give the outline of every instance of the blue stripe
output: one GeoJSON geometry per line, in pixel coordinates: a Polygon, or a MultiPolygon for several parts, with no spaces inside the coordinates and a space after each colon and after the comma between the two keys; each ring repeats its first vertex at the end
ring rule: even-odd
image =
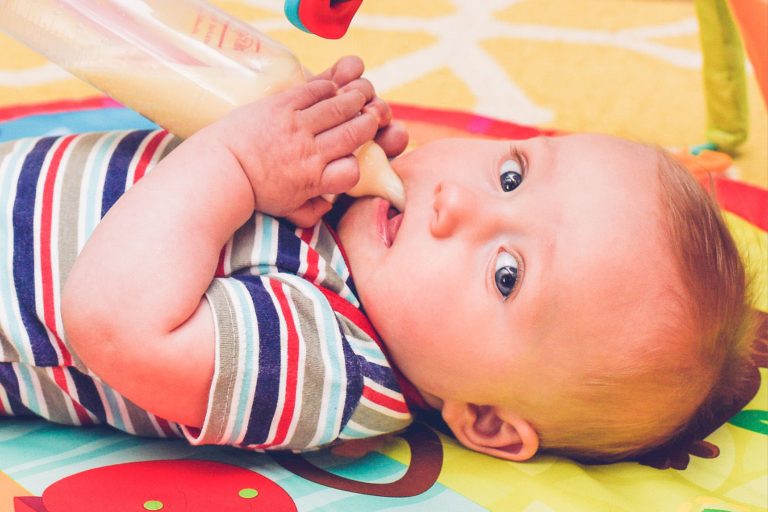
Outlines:
{"type": "Polygon", "coordinates": [[[106,422],[106,415],[104,407],[92,378],[82,373],[75,368],[68,368],[69,374],[77,390],[78,402],[86,409],[93,414],[102,422],[106,422]]]}
{"type": "Polygon", "coordinates": [[[294,228],[288,227],[282,222],[280,222],[278,232],[278,240],[276,260],[276,265],[279,271],[297,275],[300,267],[301,259],[301,248],[302,242],[300,238],[296,236],[294,228]]]}
{"type": "Polygon", "coordinates": [[[346,398],[342,415],[341,430],[343,431],[359,402],[362,396],[363,386],[363,377],[360,365],[360,358],[352,350],[342,332],[342,341],[344,354],[345,364],[347,371],[347,381],[346,398]]]}
{"type": "Polygon", "coordinates": [[[18,380],[14,370],[14,365],[10,363],[0,363],[0,385],[7,395],[12,411],[16,415],[20,415],[35,414],[29,409],[23,405],[20,399],[20,392],[18,380]]]}
{"type": "Polygon", "coordinates": [[[103,190],[101,216],[103,217],[114,204],[125,192],[127,188],[127,176],[131,163],[136,155],[137,150],[143,141],[151,132],[147,130],[142,130],[129,133],[121,140],[112,155],[109,162],[103,190]]]}
{"type": "MultiPolygon", "coordinates": [[[[34,362],[26,355],[28,349],[19,347],[19,345],[26,345],[26,339],[25,330],[15,305],[15,301],[10,300],[16,293],[13,286],[13,252],[5,249],[0,255],[3,260],[0,270],[0,297],[8,298],[0,301],[0,307],[4,312],[7,323],[1,327],[6,331],[8,339],[16,345],[20,362],[30,363],[34,362]]],[[[10,248],[13,243],[12,212],[6,213],[6,206],[13,204],[16,191],[16,183],[13,179],[25,156],[37,141],[30,139],[19,142],[7,159],[7,166],[0,174],[0,247],[10,248]]]]}
{"type": "Polygon", "coordinates": [[[238,276],[236,279],[242,282],[248,291],[259,318],[258,326],[259,338],[259,362],[257,383],[255,394],[248,425],[248,431],[243,441],[244,444],[261,444],[265,442],[269,434],[272,419],[275,415],[279,393],[280,377],[282,366],[281,357],[280,324],[278,312],[260,277],[256,276],[238,276]]]}
{"type": "Polygon", "coordinates": [[[369,361],[362,357],[359,357],[359,361],[362,373],[366,377],[379,384],[393,391],[400,392],[400,389],[396,379],[391,369],[387,366],[382,366],[369,361]]]}
{"type": "Polygon", "coordinates": [[[28,334],[36,366],[52,366],[60,364],[54,348],[50,342],[46,329],[39,320],[36,314],[35,279],[34,232],[35,204],[37,197],[37,187],[44,161],[57,138],[51,137],[39,140],[24,161],[17,185],[17,194],[13,210],[13,221],[15,238],[13,252],[14,284],[19,304],[20,316],[28,334]]]}
{"type": "MultiPolygon", "coordinates": [[[[236,411],[234,435],[239,435],[244,425],[244,419],[247,406],[248,392],[252,385],[252,381],[254,377],[258,379],[259,375],[252,375],[255,373],[252,364],[254,356],[254,345],[261,343],[254,335],[254,330],[255,326],[252,320],[250,313],[257,311],[252,307],[250,294],[244,287],[235,283],[232,288],[237,297],[237,303],[242,305],[245,310],[242,315],[245,340],[245,354],[239,354],[238,358],[246,363],[245,371],[243,372],[241,386],[240,385],[241,394],[238,403],[235,405],[236,411]]],[[[234,440],[228,440],[229,443],[234,440]]]]}
{"type": "Polygon", "coordinates": [[[262,237],[255,242],[261,245],[259,246],[258,272],[262,274],[273,272],[272,251],[273,232],[277,226],[279,230],[279,224],[277,220],[271,217],[258,213],[254,214],[258,216],[262,229],[262,237]]]}
{"type": "MultiPolygon", "coordinates": [[[[44,412],[40,403],[39,403],[36,391],[38,387],[34,384],[36,380],[33,376],[30,365],[20,364],[16,366],[20,380],[19,387],[24,386],[27,400],[26,404],[29,408],[37,413],[37,415],[47,417],[44,412]]],[[[45,401],[45,396],[43,396],[43,402],[47,404],[45,401]]]]}
{"type": "Polygon", "coordinates": [[[30,115],[17,119],[0,123],[0,142],[24,138],[75,133],[98,132],[117,130],[157,129],[158,126],[130,109],[124,108],[102,108],[51,114],[44,114],[30,115]]]}
{"type": "Polygon", "coordinates": [[[85,206],[81,206],[83,229],[79,240],[87,240],[95,229],[100,219],[101,205],[99,199],[99,187],[104,183],[103,171],[113,145],[116,140],[125,135],[124,131],[105,134],[95,143],[88,161],[82,181],[81,188],[81,201],[85,206]]]}
{"type": "Polygon", "coordinates": [[[120,410],[118,394],[105,384],[103,384],[102,388],[105,398],[106,404],[102,404],[110,409],[112,416],[112,420],[110,424],[120,430],[127,432],[131,432],[127,427],[124,420],[122,411],[120,410]]]}
{"type": "MultiPolygon", "coordinates": [[[[322,330],[317,333],[323,351],[327,353],[327,361],[324,369],[326,373],[324,380],[329,384],[327,408],[328,414],[324,425],[318,424],[318,430],[323,433],[317,440],[318,445],[326,444],[336,439],[340,430],[337,420],[338,415],[337,411],[348,400],[343,383],[345,376],[349,374],[349,368],[345,368],[343,348],[340,344],[343,340],[343,336],[335,314],[326,298],[320,290],[302,278],[294,275],[280,275],[281,279],[291,284],[316,306],[321,308],[319,315],[322,319],[314,318],[313,324],[322,330]]],[[[359,369],[355,368],[355,373],[359,373],[359,369]]]]}

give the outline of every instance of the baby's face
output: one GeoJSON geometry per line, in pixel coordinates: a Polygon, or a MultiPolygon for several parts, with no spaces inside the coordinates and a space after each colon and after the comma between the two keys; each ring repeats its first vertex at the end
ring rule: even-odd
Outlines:
{"type": "Polygon", "coordinates": [[[501,141],[452,139],[434,142],[392,161],[406,188],[406,204],[403,218],[388,220],[388,204],[378,197],[356,200],[340,222],[339,231],[364,308],[386,344],[397,366],[434,406],[448,398],[480,404],[497,404],[511,396],[534,392],[538,401],[547,401],[563,391],[584,365],[610,369],[610,362],[645,315],[654,315],[665,277],[674,271],[661,239],[655,153],[644,147],[617,139],[592,134],[521,141],[501,141]]]}

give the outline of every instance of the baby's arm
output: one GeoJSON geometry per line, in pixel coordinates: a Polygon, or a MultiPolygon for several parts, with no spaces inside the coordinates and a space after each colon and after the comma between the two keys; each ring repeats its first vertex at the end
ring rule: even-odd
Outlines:
{"type": "Polygon", "coordinates": [[[108,212],[80,254],[68,278],[62,295],[62,314],[68,341],[82,360],[99,377],[136,404],[157,415],[182,424],[199,427],[203,423],[214,366],[214,324],[204,293],[213,279],[220,251],[230,237],[257,210],[276,216],[285,216],[301,210],[300,223],[311,224],[325,211],[317,195],[344,192],[357,182],[356,163],[344,157],[375,135],[378,121],[370,114],[358,115],[369,97],[357,90],[336,95],[336,86],[330,81],[316,80],[242,108],[185,141],[130,190],[108,212]]]}

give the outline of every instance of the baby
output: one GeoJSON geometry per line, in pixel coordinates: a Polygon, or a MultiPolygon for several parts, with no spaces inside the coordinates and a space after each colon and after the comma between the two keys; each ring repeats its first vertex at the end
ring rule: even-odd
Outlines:
{"type": "Polygon", "coordinates": [[[113,133],[22,141],[0,148],[0,236],[9,250],[0,275],[0,414],[35,414],[69,424],[106,423],[139,435],[184,436],[194,444],[229,444],[251,449],[310,449],[341,440],[373,436],[405,428],[414,409],[438,409],[458,440],[469,449],[520,462],[544,450],[592,461],[612,461],[641,454],[678,436],[734,391],[749,324],[744,272],[732,240],[714,204],[690,176],[661,151],[607,136],[579,135],[518,141],[444,140],[426,145],[391,161],[405,186],[406,202],[402,212],[376,196],[355,200],[341,215],[335,230],[320,221],[331,206],[319,196],[349,191],[359,176],[353,150],[374,137],[391,157],[401,152],[407,140],[362,74],[360,60],[343,59],[323,77],[236,110],[179,145],[163,132],[113,133]]]}

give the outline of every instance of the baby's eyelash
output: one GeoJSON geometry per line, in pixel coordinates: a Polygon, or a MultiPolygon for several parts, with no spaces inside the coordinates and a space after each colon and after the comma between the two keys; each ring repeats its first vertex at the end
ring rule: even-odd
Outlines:
{"type": "Polygon", "coordinates": [[[528,163],[526,158],[524,154],[514,145],[511,149],[511,155],[513,159],[517,161],[520,167],[524,178],[527,172],[528,168],[528,163]]]}

